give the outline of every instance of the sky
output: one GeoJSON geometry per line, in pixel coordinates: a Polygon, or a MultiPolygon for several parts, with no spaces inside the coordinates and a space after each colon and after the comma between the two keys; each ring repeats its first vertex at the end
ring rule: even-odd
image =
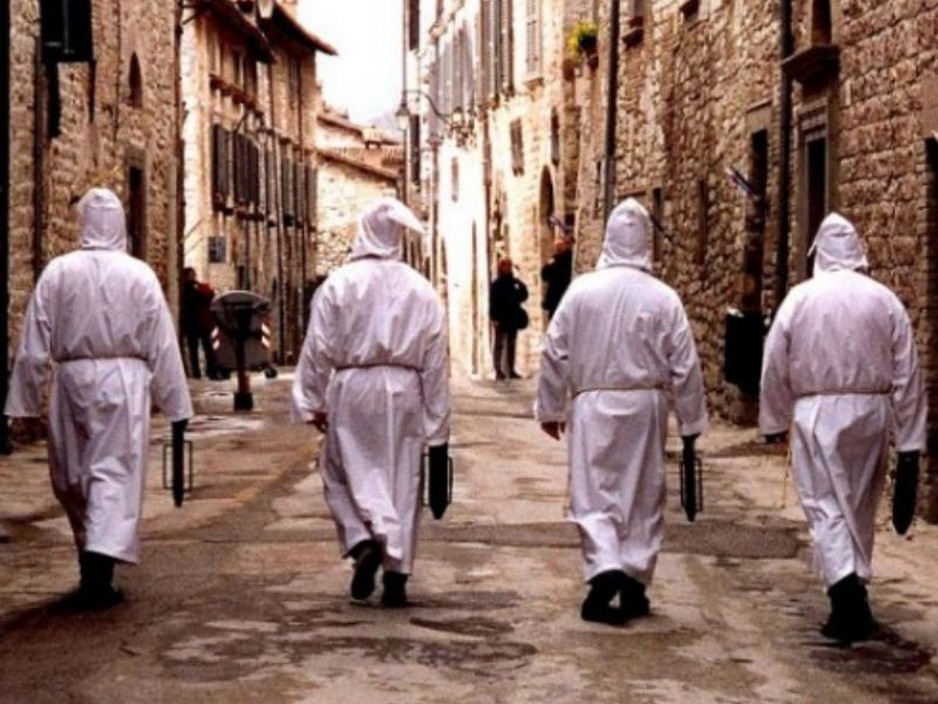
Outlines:
{"type": "Polygon", "coordinates": [[[301,21],[310,31],[337,49],[339,56],[333,57],[323,54],[317,55],[317,72],[323,83],[323,93],[328,104],[339,109],[346,108],[354,121],[368,124],[381,115],[394,111],[400,100],[401,81],[402,21],[402,0],[300,0],[298,13],[301,21]]]}

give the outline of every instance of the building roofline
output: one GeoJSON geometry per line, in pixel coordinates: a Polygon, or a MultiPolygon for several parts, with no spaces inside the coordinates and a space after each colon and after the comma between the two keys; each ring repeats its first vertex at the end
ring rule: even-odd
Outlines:
{"type": "Polygon", "coordinates": [[[194,9],[212,11],[230,27],[244,36],[257,52],[259,58],[262,62],[269,63],[274,59],[269,40],[262,31],[248,20],[241,11],[232,4],[231,0],[200,0],[199,5],[194,9]]]}
{"type": "Polygon", "coordinates": [[[396,171],[375,166],[348,156],[340,152],[325,148],[318,148],[317,153],[322,159],[345,165],[370,174],[395,184],[399,180],[399,175],[396,171]]]}
{"type": "Polygon", "coordinates": [[[313,53],[318,52],[337,57],[338,52],[334,47],[304,27],[293,15],[283,8],[281,3],[274,1],[270,18],[260,17],[262,27],[274,27],[283,35],[296,44],[313,53]]]}

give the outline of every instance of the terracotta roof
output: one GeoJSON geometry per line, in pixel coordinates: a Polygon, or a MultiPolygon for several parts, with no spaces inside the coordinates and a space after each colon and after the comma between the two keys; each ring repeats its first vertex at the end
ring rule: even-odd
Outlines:
{"type": "Polygon", "coordinates": [[[356,134],[364,140],[372,142],[378,142],[384,145],[399,145],[403,142],[400,138],[390,135],[384,130],[379,127],[358,124],[352,121],[347,117],[341,114],[333,112],[319,112],[316,117],[319,122],[334,126],[356,134]]]}
{"type": "Polygon", "coordinates": [[[339,53],[334,47],[308,30],[289,12],[278,2],[274,2],[270,18],[261,17],[260,22],[262,27],[269,32],[270,28],[275,28],[281,34],[297,44],[311,52],[319,52],[329,55],[335,56],[339,53]]]}
{"type": "Polygon", "coordinates": [[[345,165],[391,182],[396,182],[400,174],[396,171],[379,167],[358,159],[353,158],[339,151],[321,148],[317,150],[318,155],[324,160],[345,165]]]}

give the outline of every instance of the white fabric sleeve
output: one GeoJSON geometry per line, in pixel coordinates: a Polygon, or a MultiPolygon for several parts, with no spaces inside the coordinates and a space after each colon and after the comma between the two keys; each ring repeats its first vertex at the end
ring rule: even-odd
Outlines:
{"type": "Polygon", "coordinates": [[[765,342],[760,390],[759,426],[761,434],[770,435],[788,431],[792,421],[795,398],[791,383],[789,350],[790,346],[790,334],[788,329],[791,308],[783,303],[776,315],[765,342]]]}
{"type": "Polygon", "coordinates": [[[330,378],[332,367],[327,358],[326,345],[329,338],[333,304],[327,290],[327,282],[313,296],[308,327],[296,369],[291,393],[292,399],[291,415],[294,422],[303,423],[310,422],[315,412],[326,412],[326,391],[330,378]]]}
{"type": "Polygon", "coordinates": [[[927,407],[923,381],[916,350],[911,323],[905,310],[897,300],[898,309],[894,314],[896,318],[893,334],[892,402],[895,420],[894,435],[896,450],[900,452],[915,451],[924,451],[926,446],[927,407]]]}
{"type": "Polygon", "coordinates": [[[51,347],[51,322],[47,312],[45,297],[49,284],[49,270],[40,277],[29,303],[24,320],[19,348],[15,359],[4,411],[8,417],[37,417],[41,415],[43,394],[52,374],[51,347]]]}
{"type": "Polygon", "coordinates": [[[568,327],[572,316],[570,312],[569,298],[562,301],[551,321],[545,334],[541,356],[539,381],[534,408],[535,419],[540,423],[551,422],[565,422],[567,418],[567,402],[570,370],[569,357],[568,327]]]}
{"type": "Polygon", "coordinates": [[[172,421],[184,420],[193,417],[193,409],[175,327],[168,306],[155,276],[152,283],[151,322],[148,362],[152,375],[150,386],[151,394],[162,413],[172,421]]]}
{"type": "Polygon", "coordinates": [[[674,410],[680,425],[680,435],[697,435],[702,433],[708,428],[708,419],[705,390],[698,356],[690,324],[682,305],[678,302],[674,312],[674,318],[670,332],[668,361],[670,369],[670,383],[674,401],[674,410]]]}
{"type": "Polygon", "coordinates": [[[451,407],[448,370],[447,339],[444,313],[440,302],[434,305],[433,317],[420,372],[421,389],[424,406],[424,423],[427,446],[439,445],[448,442],[450,431],[450,417],[451,407]]]}

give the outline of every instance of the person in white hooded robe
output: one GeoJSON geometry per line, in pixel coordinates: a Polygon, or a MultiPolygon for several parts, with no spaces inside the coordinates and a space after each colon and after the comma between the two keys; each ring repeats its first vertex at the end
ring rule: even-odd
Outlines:
{"type": "Polygon", "coordinates": [[[813,278],[793,287],[778,310],[766,340],[761,384],[760,430],[771,439],[782,439],[791,426],[793,474],[813,540],[815,567],[828,589],[832,611],[821,633],[835,640],[852,641],[866,638],[875,628],[865,586],[870,580],[876,509],[885,484],[886,456],[891,430],[900,461],[917,463],[926,441],[926,403],[912,329],[906,310],[894,293],[867,275],[868,263],[854,225],[834,212],[821,223],[813,247],[815,255],[813,278]]]}
{"type": "Polygon", "coordinates": [[[112,585],[114,562],[137,564],[139,557],[139,534],[149,442],[151,394],[162,412],[174,422],[184,424],[193,412],[174,326],[160,283],[148,265],[126,253],[125,214],[119,198],[107,189],[93,188],[76,204],[81,223],[81,249],[52,259],[43,271],[28,304],[5,407],[5,415],[16,418],[38,417],[42,412],[43,393],[51,378],[48,449],[52,487],[69,520],[79,554],[80,585],[76,596],[81,607],[107,606],[122,601],[122,593],[112,585]]]}
{"type": "Polygon", "coordinates": [[[406,605],[406,583],[413,566],[420,509],[421,453],[427,444],[432,465],[447,461],[450,405],[448,381],[447,343],[442,303],[429,282],[401,260],[403,228],[422,232],[422,225],[408,208],[394,198],[380,199],[362,215],[349,262],[331,273],[313,297],[308,329],[293,383],[293,419],[313,424],[326,434],[319,462],[325,497],[334,519],[343,555],[356,560],[350,591],[354,599],[366,599],[374,592],[377,569],[384,565],[382,603],[389,608],[406,605]]]}
{"type": "Polygon", "coordinates": [[[707,428],[708,419],[699,361],[686,313],[676,292],[651,274],[651,220],[645,208],[631,197],[617,206],[608,219],[602,252],[596,270],[574,279],[550,322],[543,347],[535,414],[544,431],[558,440],[569,421],[569,517],[579,527],[585,579],[591,587],[580,611],[584,620],[617,624],[649,612],[646,587],[651,583],[662,538],[665,492],[664,451],[671,398],[686,445],[692,450],[695,438],[707,428]]]}

